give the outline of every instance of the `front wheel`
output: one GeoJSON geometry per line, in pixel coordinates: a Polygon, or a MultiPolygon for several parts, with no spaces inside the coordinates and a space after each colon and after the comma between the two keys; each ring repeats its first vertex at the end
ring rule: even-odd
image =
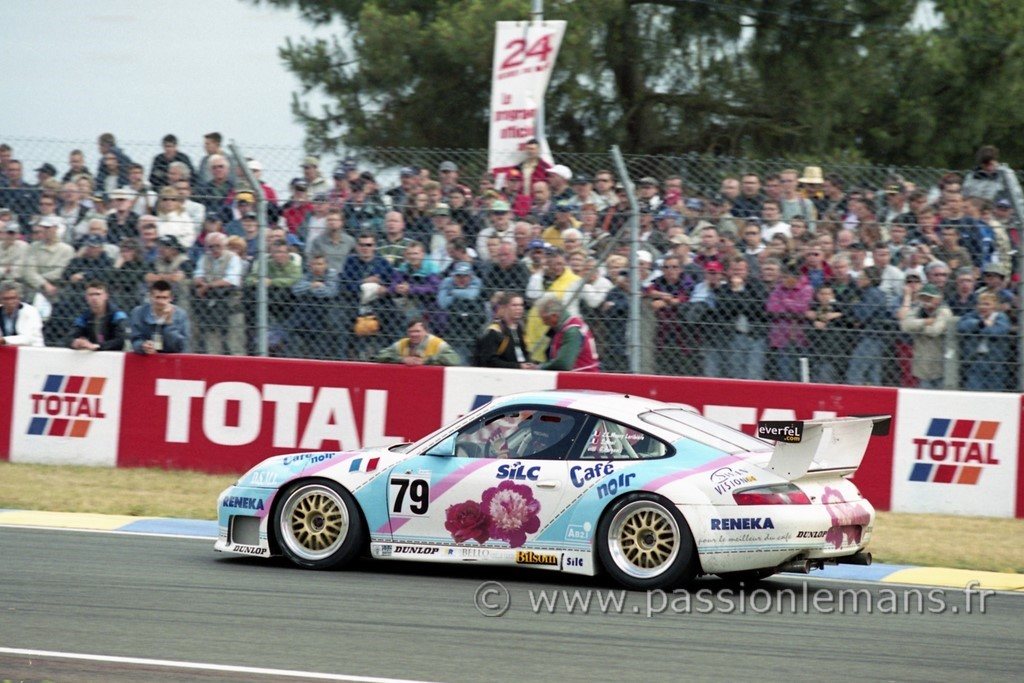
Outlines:
{"type": "Polygon", "coordinates": [[[327,569],[347,565],[359,556],[365,537],[361,513],[350,493],[334,483],[316,481],[312,482],[300,482],[285,490],[280,503],[276,508],[276,530],[282,551],[290,560],[301,567],[313,569],[327,569]]]}
{"type": "Polygon", "coordinates": [[[675,506],[661,498],[650,494],[635,493],[621,498],[606,511],[598,527],[597,550],[603,567],[617,582],[630,589],[641,590],[673,587],[696,576],[696,551],[692,535],[684,519],[675,506]]]}

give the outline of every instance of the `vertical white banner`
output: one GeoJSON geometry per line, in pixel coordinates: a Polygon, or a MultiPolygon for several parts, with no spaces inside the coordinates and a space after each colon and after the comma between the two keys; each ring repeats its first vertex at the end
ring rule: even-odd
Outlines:
{"type": "Polygon", "coordinates": [[[537,132],[537,122],[566,26],[566,21],[545,21],[537,23],[525,22],[497,22],[492,74],[492,89],[490,113],[489,168],[493,170],[513,167],[522,160],[521,146],[529,139],[538,138],[542,156],[550,163],[551,157],[547,141],[537,132]]]}
{"type": "Polygon", "coordinates": [[[1020,418],[1020,398],[1018,394],[1000,393],[973,393],[900,389],[895,427],[891,509],[895,512],[933,513],[969,516],[1015,517],[1020,418]]]}
{"type": "Polygon", "coordinates": [[[125,354],[118,352],[90,352],[43,348],[22,347],[18,353],[12,428],[10,461],[20,463],[83,465],[115,467],[117,463],[123,374],[125,354]]]}

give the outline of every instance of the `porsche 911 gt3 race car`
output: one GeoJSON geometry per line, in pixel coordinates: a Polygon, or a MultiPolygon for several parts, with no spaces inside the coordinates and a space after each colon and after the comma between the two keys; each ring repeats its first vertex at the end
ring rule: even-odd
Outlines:
{"type": "Polygon", "coordinates": [[[847,477],[859,467],[877,418],[854,418],[759,424],[759,433],[774,443],[718,424],[683,406],[618,394],[576,391],[547,391],[501,397],[412,444],[348,452],[317,452],[271,457],[245,474],[218,497],[218,551],[265,557],[282,554],[300,567],[317,569],[345,566],[367,551],[372,558],[544,568],[589,576],[603,570],[628,589],[670,588],[703,573],[736,579],[755,579],[780,571],[806,571],[830,562],[871,563],[865,548],[872,534],[874,509],[847,477]]]}

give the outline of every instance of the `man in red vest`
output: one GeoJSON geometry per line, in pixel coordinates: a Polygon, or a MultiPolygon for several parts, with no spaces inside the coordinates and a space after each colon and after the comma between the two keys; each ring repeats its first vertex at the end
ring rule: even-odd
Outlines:
{"type": "Polygon", "coordinates": [[[600,370],[598,353],[593,335],[581,317],[568,314],[559,296],[549,294],[538,300],[537,308],[541,320],[550,328],[547,333],[551,338],[548,350],[548,360],[540,365],[540,369],[560,370],[584,372],[596,372],[600,370]]]}

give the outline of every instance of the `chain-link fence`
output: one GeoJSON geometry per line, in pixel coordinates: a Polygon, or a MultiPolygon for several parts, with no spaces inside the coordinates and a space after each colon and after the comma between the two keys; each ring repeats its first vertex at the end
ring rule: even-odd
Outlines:
{"type": "MultiPolygon", "coordinates": [[[[327,159],[312,158],[299,148],[239,144],[268,199],[266,234],[267,349],[277,356],[519,366],[529,362],[554,367],[584,364],[592,338],[603,371],[629,372],[629,255],[637,251],[641,283],[639,372],[876,385],[1012,390],[1019,386],[1018,210],[1008,174],[953,174],[948,170],[729,158],[701,155],[625,157],[639,203],[639,243],[628,238],[632,213],[610,155],[556,153],[556,167],[529,164],[495,180],[486,170],[486,150],[366,149],[327,159]],[[582,335],[565,333],[563,317],[550,333],[537,304],[548,293],[587,324],[582,335]],[[495,303],[499,291],[524,297],[523,335],[509,333],[519,308],[495,303]],[[416,321],[448,344],[422,337],[416,321]]],[[[102,313],[90,315],[85,294],[90,281],[104,282],[114,305],[129,315],[146,302],[153,282],[166,282],[192,323],[187,339],[193,352],[256,354],[258,201],[228,151],[181,142],[123,143],[103,138],[99,142],[8,138],[2,147],[0,279],[21,284],[23,298],[43,312],[46,344],[60,346],[106,333],[102,313]]],[[[151,334],[138,323],[127,335],[151,334]]]]}

